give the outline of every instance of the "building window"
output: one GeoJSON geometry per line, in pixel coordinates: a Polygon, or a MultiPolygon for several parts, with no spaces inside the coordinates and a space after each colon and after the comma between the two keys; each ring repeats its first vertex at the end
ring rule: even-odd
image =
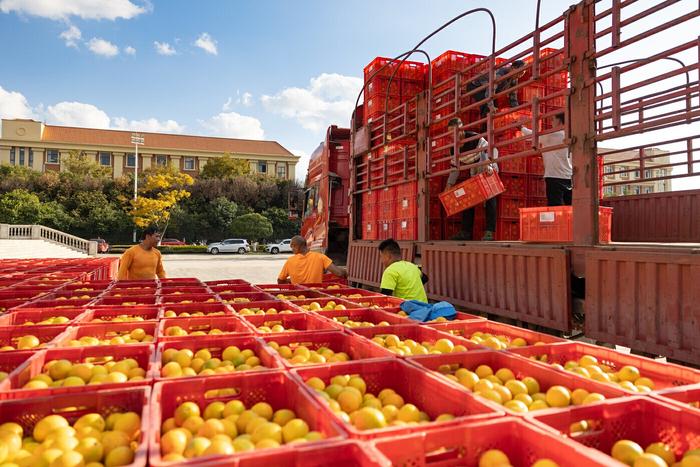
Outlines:
{"type": "Polygon", "coordinates": [[[29,151],[28,165],[29,167],[33,167],[34,161],[34,156],[33,149],[30,148],[29,151]]]}
{"type": "Polygon", "coordinates": [[[645,179],[649,179],[652,178],[652,171],[650,169],[646,169],[644,172],[645,179]]]}
{"type": "Polygon", "coordinates": [[[604,171],[607,175],[607,173],[612,173],[613,171],[613,166],[607,165],[605,166],[604,167],[604,171]]]}
{"type": "Polygon", "coordinates": [[[639,170],[635,170],[634,175],[635,178],[638,179],[640,178],[640,172],[639,170]]]}
{"type": "Polygon", "coordinates": [[[620,171],[621,170],[625,172],[620,173],[620,178],[624,179],[628,179],[629,177],[629,172],[625,171],[628,169],[625,167],[620,167],[620,171]]]}
{"type": "Polygon", "coordinates": [[[58,150],[47,150],[46,153],[46,163],[49,164],[59,164],[59,154],[58,150]]]}
{"type": "Polygon", "coordinates": [[[165,155],[157,155],[156,158],[156,165],[162,167],[168,166],[167,165],[167,156],[165,155]]]}
{"type": "Polygon", "coordinates": [[[100,152],[98,153],[99,159],[99,164],[102,166],[111,166],[112,164],[111,157],[111,153],[109,152],[100,152]]]}
{"type": "Polygon", "coordinates": [[[633,189],[632,190],[633,194],[637,194],[637,195],[641,193],[641,187],[639,186],[635,186],[631,188],[633,189]]]}
{"type": "Polygon", "coordinates": [[[607,187],[605,187],[605,194],[608,195],[612,195],[614,192],[614,188],[609,186],[607,187]]]}
{"type": "Polygon", "coordinates": [[[135,168],[135,162],[136,164],[135,158],[135,154],[133,153],[128,153],[126,156],[126,164],[125,166],[129,168],[135,168]]]}
{"type": "Polygon", "coordinates": [[[192,171],[196,170],[195,159],[192,157],[185,157],[183,161],[184,170],[188,171],[192,171]]]}
{"type": "Polygon", "coordinates": [[[644,192],[647,193],[651,193],[653,192],[653,188],[651,187],[645,187],[645,188],[644,192]]]}
{"type": "Polygon", "coordinates": [[[24,166],[25,164],[25,149],[24,147],[20,147],[19,150],[19,164],[20,166],[24,166]]]}
{"type": "Polygon", "coordinates": [[[277,164],[276,170],[278,178],[285,179],[287,178],[287,168],[286,164],[277,164]]]}
{"type": "Polygon", "coordinates": [[[267,173],[267,162],[265,161],[258,161],[257,164],[257,172],[260,173],[267,173]]]}
{"type": "Polygon", "coordinates": [[[16,160],[15,149],[13,146],[10,150],[10,163],[11,165],[15,165],[16,164],[16,160]]]}

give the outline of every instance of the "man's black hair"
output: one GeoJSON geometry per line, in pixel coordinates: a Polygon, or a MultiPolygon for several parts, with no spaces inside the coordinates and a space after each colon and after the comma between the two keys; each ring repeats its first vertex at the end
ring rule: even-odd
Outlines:
{"type": "MultiPolygon", "coordinates": [[[[462,152],[475,150],[477,147],[479,140],[477,139],[473,139],[473,140],[465,142],[461,150],[462,152]]],[[[478,135],[478,133],[471,131],[468,130],[463,132],[464,138],[472,138],[478,135]]]]}
{"type": "Polygon", "coordinates": [[[401,250],[399,244],[393,239],[388,239],[381,242],[378,248],[380,252],[387,252],[395,256],[401,257],[401,250]]]}
{"type": "Polygon", "coordinates": [[[565,121],[565,116],[564,112],[560,112],[556,114],[554,116],[559,122],[563,124],[565,121]]]}
{"type": "Polygon", "coordinates": [[[156,227],[152,226],[147,228],[142,232],[142,239],[144,239],[149,235],[153,235],[157,233],[159,233],[159,229],[156,227]]]}
{"type": "Polygon", "coordinates": [[[515,68],[522,68],[524,65],[525,67],[525,62],[522,60],[516,60],[512,62],[512,67],[515,68]]]}

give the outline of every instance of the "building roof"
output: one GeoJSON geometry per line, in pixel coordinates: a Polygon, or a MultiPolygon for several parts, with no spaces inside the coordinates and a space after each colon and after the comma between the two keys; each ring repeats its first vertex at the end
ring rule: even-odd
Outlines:
{"type": "MultiPolygon", "coordinates": [[[[252,140],[188,135],[157,133],[139,132],[145,138],[144,150],[150,148],[218,152],[228,152],[234,154],[241,154],[297,157],[281,145],[275,141],[252,140]]],[[[121,146],[127,148],[132,148],[131,137],[131,131],[84,128],[49,125],[44,125],[41,142],[69,143],[85,145],[108,146],[121,146]]]]}

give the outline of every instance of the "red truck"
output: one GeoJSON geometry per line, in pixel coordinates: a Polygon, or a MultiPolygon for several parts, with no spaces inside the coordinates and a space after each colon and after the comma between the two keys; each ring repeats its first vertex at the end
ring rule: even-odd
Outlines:
{"type": "Polygon", "coordinates": [[[305,185],[305,194],[303,212],[302,234],[306,239],[311,249],[324,252],[337,263],[345,264],[349,234],[349,165],[350,129],[332,126],[327,129],[325,141],[311,154],[305,185]]]}
{"type": "MultiPolygon", "coordinates": [[[[679,26],[700,16],[697,5],[684,12],[668,2],[631,12],[630,2],[586,1],[581,2],[522,38],[485,56],[449,51],[421,67],[414,62],[399,64],[399,60],[375,59],[365,69],[364,103],[351,117],[349,174],[350,223],[343,214],[339,225],[349,225],[348,278],[352,284],[378,287],[382,270],[376,250],[378,242],[401,231],[400,243],[404,258],[419,263],[430,278],[426,288],[430,299],[449,301],[465,309],[566,333],[582,331],[587,337],[700,365],[698,282],[700,278],[700,189],[651,193],[645,187],[697,180],[700,173],[697,125],[700,120],[696,81],[699,71],[697,38],[679,26]],[[446,125],[455,116],[490,143],[487,151],[499,150],[499,167],[509,186],[499,200],[499,219],[495,242],[448,241],[460,219],[445,217],[437,198],[453,162],[464,172],[485,163],[460,163],[453,155],[464,141],[446,125]],[[539,136],[553,130],[553,116],[562,111],[567,115],[563,127],[574,170],[573,215],[569,218],[570,240],[559,243],[529,243],[520,241],[520,208],[543,206],[541,154],[549,148],[538,145],[539,136]],[[526,74],[512,87],[500,91],[498,85],[516,59],[526,61],[526,74]],[[599,206],[612,206],[612,243],[600,242],[599,206]],[[470,83],[485,73],[492,78],[479,88],[470,83]],[[672,27],[677,35],[659,41],[659,34],[672,27]],[[663,24],[650,24],[647,19],[664,13],[663,24]],[[510,105],[509,93],[518,92],[518,107],[510,105]],[[536,131],[529,137],[519,131],[521,124],[536,131]],[[575,311],[585,310],[585,322],[575,319],[575,311]],[[482,112],[489,102],[495,110],[482,112]]],[[[345,191],[342,170],[325,145],[317,153],[309,172],[304,232],[319,249],[330,249],[334,242],[324,232],[338,212],[324,207],[345,205],[345,191]]]]}

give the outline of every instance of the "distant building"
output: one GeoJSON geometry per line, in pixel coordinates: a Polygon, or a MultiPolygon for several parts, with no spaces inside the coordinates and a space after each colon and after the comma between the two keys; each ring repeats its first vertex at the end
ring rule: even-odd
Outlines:
{"type": "MultiPolygon", "coordinates": [[[[39,171],[61,171],[61,161],[72,151],[78,151],[92,158],[102,166],[111,168],[113,177],[117,178],[126,173],[133,173],[135,164],[134,146],[131,142],[132,131],[94,129],[47,125],[41,122],[23,119],[3,120],[0,142],[0,164],[23,166],[39,171]]],[[[249,161],[252,172],[288,180],[294,180],[297,157],[277,142],[213,137],[141,132],[146,144],[139,146],[138,171],[157,166],[173,165],[186,174],[197,175],[208,161],[228,153],[233,157],[249,161]]]]}
{"type": "MultiPolygon", "coordinates": [[[[658,167],[670,164],[669,152],[655,148],[645,149],[645,156],[655,155],[654,159],[645,159],[643,174],[638,160],[630,160],[639,157],[638,152],[634,150],[605,155],[604,178],[605,183],[626,182],[625,184],[604,187],[604,197],[615,196],[644,194],[671,191],[671,179],[661,180],[653,180],[662,177],[670,176],[672,172],[672,167],[658,167]]],[[[598,148],[598,154],[603,155],[613,149],[598,148]]]]}

